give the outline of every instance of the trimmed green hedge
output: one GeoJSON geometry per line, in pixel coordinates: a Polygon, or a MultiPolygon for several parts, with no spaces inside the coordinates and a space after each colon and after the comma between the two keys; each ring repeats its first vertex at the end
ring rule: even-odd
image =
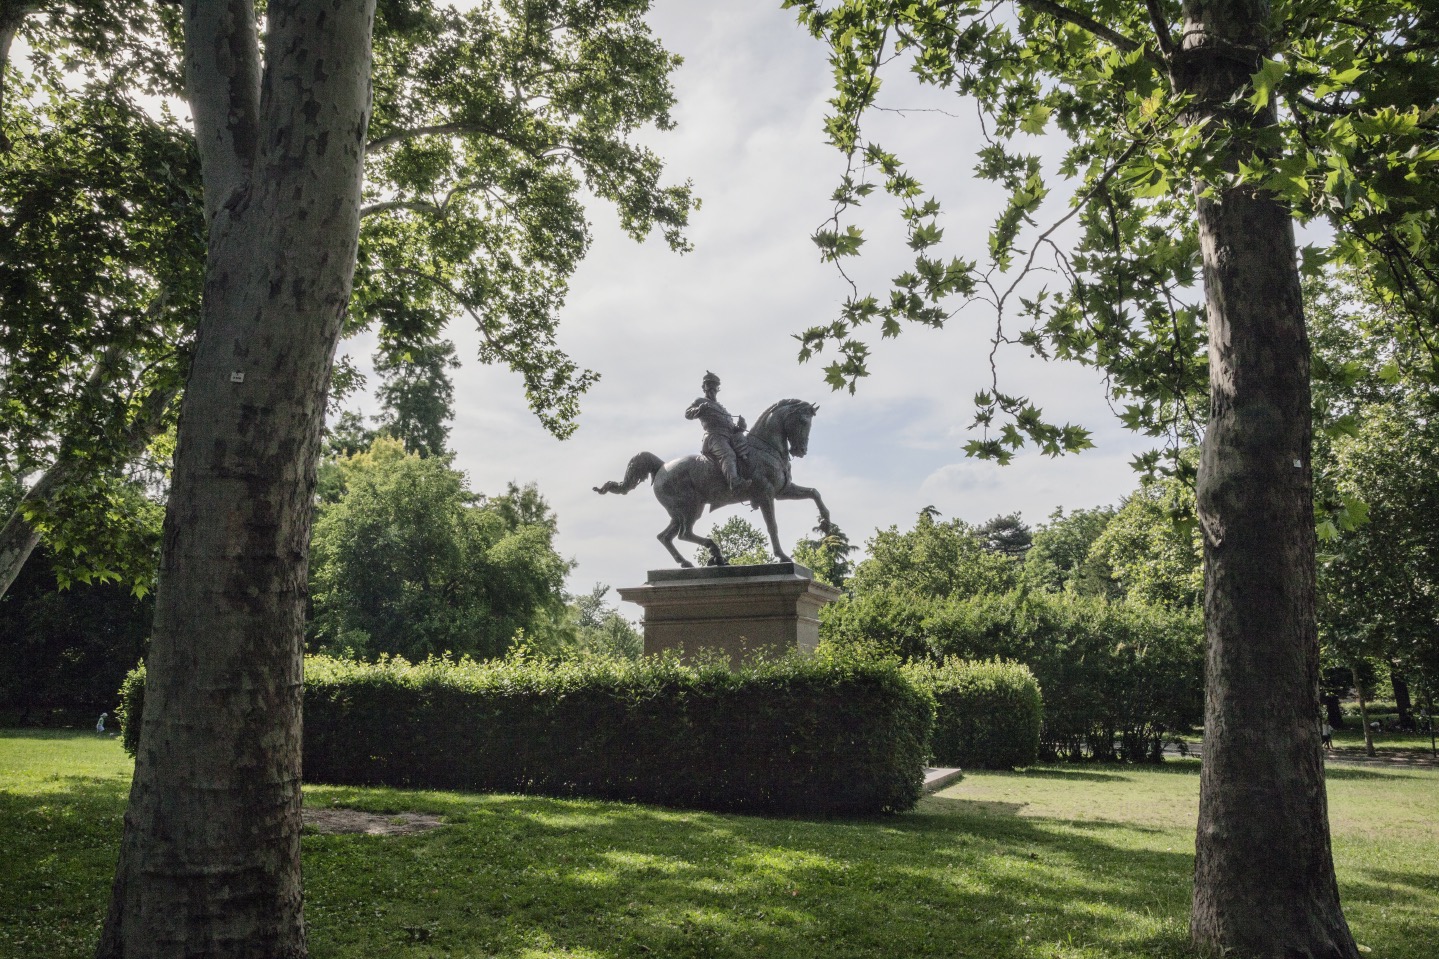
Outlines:
{"type": "Polygon", "coordinates": [[[934,695],[937,710],[933,740],[933,760],[936,765],[992,769],[1010,769],[1034,764],[1039,754],[1042,710],[1040,687],[1027,666],[996,660],[977,662],[948,658],[941,663],[915,662],[902,668],[909,681],[934,695]]]}
{"type": "MultiPolygon", "coordinates": [[[[578,795],[719,810],[798,814],[862,814],[908,810],[919,799],[934,713],[933,699],[907,682],[896,665],[841,651],[810,658],[794,657],[735,670],[649,658],[639,662],[429,661],[413,665],[395,658],[375,665],[316,656],[305,659],[304,774],[306,781],[339,784],[578,795]]],[[[134,752],[143,700],[143,673],[136,671],[122,689],[124,743],[134,752]]]]}
{"type": "Polygon", "coordinates": [[[1160,762],[1163,744],[1203,722],[1203,627],[1200,612],[1071,595],[1016,591],[967,597],[936,598],[897,593],[875,593],[837,602],[822,610],[821,641],[919,661],[1004,659],[1028,665],[1044,692],[1041,756],[1160,762]]]}

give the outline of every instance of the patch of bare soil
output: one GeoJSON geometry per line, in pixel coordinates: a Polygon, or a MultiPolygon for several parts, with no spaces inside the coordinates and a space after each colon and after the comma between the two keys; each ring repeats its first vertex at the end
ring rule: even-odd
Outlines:
{"type": "Polygon", "coordinates": [[[410,812],[380,814],[339,807],[324,807],[315,809],[307,808],[303,810],[303,824],[317,832],[329,834],[361,834],[381,836],[405,835],[423,832],[443,825],[442,817],[433,814],[410,812]]]}

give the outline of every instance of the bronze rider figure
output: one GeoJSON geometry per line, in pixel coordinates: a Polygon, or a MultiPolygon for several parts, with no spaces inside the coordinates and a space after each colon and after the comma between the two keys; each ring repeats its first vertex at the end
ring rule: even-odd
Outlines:
{"type": "Polygon", "coordinates": [[[735,418],[716,399],[721,380],[713,373],[708,371],[701,382],[704,396],[695,400],[686,411],[685,415],[688,420],[698,419],[705,430],[701,451],[720,467],[730,490],[736,490],[743,482],[739,462],[746,453],[745,436],[746,425],[743,416],[735,418]]]}

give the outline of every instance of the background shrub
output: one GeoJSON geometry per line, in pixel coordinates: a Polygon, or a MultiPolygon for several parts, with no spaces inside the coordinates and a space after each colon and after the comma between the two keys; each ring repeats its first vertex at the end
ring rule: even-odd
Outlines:
{"type": "Polygon", "coordinates": [[[934,697],[937,706],[933,740],[933,761],[935,765],[1005,770],[1034,764],[1039,754],[1042,711],[1040,688],[1029,668],[1018,663],[998,661],[972,662],[949,658],[940,663],[914,662],[903,667],[904,676],[934,697]]]}
{"type": "Polygon", "coordinates": [[[1203,633],[1200,612],[1128,601],[1018,590],[1007,593],[956,597],[930,597],[911,594],[877,593],[833,604],[822,613],[822,637],[832,644],[890,652],[912,662],[941,662],[949,658],[985,660],[997,657],[1027,665],[1043,690],[1042,755],[1158,761],[1164,741],[1203,721],[1203,633]]]}
{"type": "MultiPolygon", "coordinates": [[[[840,650],[814,657],[794,657],[732,671],[721,665],[690,667],[672,660],[547,662],[516,658],[488,662],[429,660],[415,665],[396,658],[375,664],[308,656],[305,667],[304,774],[306,781],[340,784],[579,795],[709,809],[792,814],[859,814],[907,810],[919,799],[934,713],[933,699],[906,680],[896,664],[840,650]]],[[[134,752],[143,700],[143,674],[137,671],[122,689],[125,748],[134,752]]]]}

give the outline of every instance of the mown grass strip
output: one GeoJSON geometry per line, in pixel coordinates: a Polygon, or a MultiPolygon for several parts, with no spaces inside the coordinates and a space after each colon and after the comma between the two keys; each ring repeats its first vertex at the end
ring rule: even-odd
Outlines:
{"type": "MultiPolygon", "coordinates": [[[[309,786],[306,803],[390,813],[421,810],[445,816],[446,827],[406,837],[306,834],[304,848],[311,955],[320,959],[465,956],[542,957],[866,957],[992,957],[996,959],[1148,959],[1185,956],[1198,764],[1175,761],[1159,768],[1068,766],[969,775],[906,815],[872,820],[774,819],[670,810],[626,804],[527,797],[309,786]]],[[[102,918],[130,768],[117,743],[88,734],[0,733],[0,837],[10,855],[0,859],[0,956],[89,957],[102,918]]],[[[1350,922],[1375,959],[1430,959],[1439,934],[1439,838],[1432,824],[1438,774],[1431,770],[1331,769],[1330,797],[1341,888],[1350,922]]]]}

